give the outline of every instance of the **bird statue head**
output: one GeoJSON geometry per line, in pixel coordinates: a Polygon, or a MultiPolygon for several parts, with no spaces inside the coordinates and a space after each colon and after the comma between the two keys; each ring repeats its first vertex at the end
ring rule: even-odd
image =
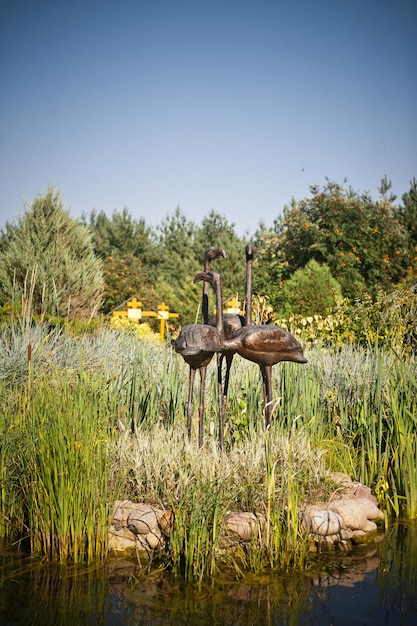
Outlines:
{"type": "Polygon", "coordinates": [[[221,283],[221,277],[219,273],[214,271],[210,271],[206,272],[201,272],[196,275],[193,282],[196,283],[200,281],[204,281],[209,283],[210,284],[215,285],[221,283]]]}
{"type": "Polygon", "coordinates": [[[227,259],[227,255],[225,250],[221,247],[213,247],[213,246],[206,249],[204,257],[204,260],[210,262],[216,258],[220,256],[227,259]]]}
{"type": "Polygon", "coordinates": [[[246,261],[253,260],[255,252],[255,248],[252,243],[250,243],[246,245],[245,249],[246,261]]]}

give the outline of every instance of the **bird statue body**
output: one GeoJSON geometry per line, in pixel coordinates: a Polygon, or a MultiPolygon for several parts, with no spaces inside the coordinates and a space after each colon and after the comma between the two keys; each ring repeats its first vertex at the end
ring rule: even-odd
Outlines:
{"type": "Polygon", "coordinates": [[[174,343],[174,350],[179,353],[190,366],[196,369],[200,369],[207,366],[215,353],[221,349],[221,339],[217,329],[210,325],[195,323],[183,327],[180,332],[174,343]]]}
{"type": "Polygon", "coordinates": [[[280,327],[268,325],[251,325],[242,327],[230,340],[224,340],[223,345],[223,349],[236,353],[244,358],[253,362],[267,366],[272,366],[279,362],[286,361],[291,361],[299,363],[306,363],[307,359],[304,356],[302,347],[292,334],[280,327]]]}

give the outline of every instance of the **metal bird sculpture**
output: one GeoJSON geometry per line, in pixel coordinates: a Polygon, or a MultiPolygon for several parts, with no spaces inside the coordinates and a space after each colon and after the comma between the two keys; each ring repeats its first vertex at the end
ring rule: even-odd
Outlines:
{"type": "MultiPolygon", "coordinates": [[[[260,365],[263,383],[265,420],[266,427],[270,426],[272,414],[272,367],[279,362],[290,361],[303,364],[307,362],[300,344],[291,333],[277,326],[248,324],[236,331],[231,339],[225,339],[223,331],[222,308],[218,306],[217,327],[221,341],[221,352],[227,354],[238,354],[244,358],[260,365]]],[[[221,302],[221,276],[215,272],[209,272],[205,276],[199,276],[216,287],[216,303],[221,302]]],[[[249,281],[247,297],[247,316],[248,314],[248,305],[251,301],[251,281],[249,281]]],[[[251,304],[249,304],[249,312],[251,309],[251,304]]]]}
{"type": "Polygon", "coordinates": [[[218,354],[217,360],[218,374],[218,403],[219,425],[219,446],[221,451],[224,452],[224,417],[225,405],[222,384],[222,378],[221,371],[222,363],[221,361],[222,357],[227,356],[222,349],[223,342],[225,335],[222,296],[222,286],[220,274],[212,271],[198,273],[194,279],[194,283],[202,280],[209,287],[210,283],[216,290],[216,306],[215,327],[212,320],[210,327],[215,330],[219,338],[219,345],[216,351],[218,354]]]}
{"type": "MultiPolygon", "coordinates": [[[[224,417],[230,379],[230,374],[233,358],[235,353],[231,351],[224,351],[217,354],[218,382],[218,390],[219,398],[222,398],[223,405],[220,412],[220,400],[219,403],[219,426],[220,430],[219,443],[222,452],[224,449],[224,436],[223,432],[224,424],[224,417]],[[224,384],[222,383],[223,377],[223,360],[226,360],[226,369],[225,373],[224,384]]],[[[245,325],[251,323],[251,306],[246,301],[246,318],[238,314],[233,314],[227,313],[222,315],[223,325],[223,338],[229,340],[233,338],[238,331],[245,325]]],[[[254,248],[252,244],[247,244],[245,249],[246,261],[246,293],[251,292],[252,270],[252,265],[254,253],[254,248]]],[[[217,315],[210,319],[210,324],[217,327],[217,315]]],[[[209,288],[209,284],[205,279],[204,283],[209,288]]]]}
{"type": "MultiPolygon", "coordinates": [[[[174,343],[174,350],[181,355],[189,366],[189,386],[187,406],[187,429],[189,441],[191,439],[193,404],[193,394],[196,370],[199,370],[200,374],[199,430],[198,435],[199,448],[203,446],[205,403],[205,387],[207,367],[214,355],[220,348],[221,340],[217,329],[208,324],[208,301],[209,285],[204,285],[202,300],[202,324],[191,324],[183,327],[174,343]]],[[[204,258],[204,269],[209,272],[212,260],[220,256],[226,259],[226,251],[222,248],[211,247],[206,250],[204,258]]]]}
{"type": "Polygon", "coordinates": [[[239,330],[229,341],[225,340],[223,345],[226,350],[235,352],[246,359],[259,364],[263,383],[265,421],[266,427],[270,426],[272,417],[272,366],[283,361],[289,361],[303,364],[307,363],[302,347],[295,337],[285,329],[271,325],[255,325],[252,321],[252,263],[254,251],[250,243],[246,249],[247,266],[246,299],[246,325],[239,330]]]}

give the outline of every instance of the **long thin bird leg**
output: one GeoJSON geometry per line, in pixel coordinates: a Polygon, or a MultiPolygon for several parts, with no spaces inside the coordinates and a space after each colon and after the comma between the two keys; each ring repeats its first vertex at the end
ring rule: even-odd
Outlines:
{"type": "Polygon", "coordinates": [[[191,429],[193,409],[193,393],[195,374],[196,370],[190,367],[189,374],[189,389],[188,393],[187,414],[187,423],[188,439],[191,440],[191,429]]]}
{"type": "Polygon", "coordinates": [[[228,392],[230,377],[230,372],[232,364],[233,358],[233,354],[229,354],[227,355],[226,356],[226,369],[224,385],[223,392],[224,400],[225,405],[226,401],[228,392]]]}
{"type": "Polygon", "coordinates": [[[218,402],[219,424],[219,443],[220,451],[223,452],[224,450],[224,424],[225,402],[223,393],[222,376],[223,355],[219,353],[217,354],[218,394],[218,402]]]}
{"type": "Polygon", "coordinates": [[[199,425],[198,440],[199,448],[203,447],[204,429],[205,405],[205,385],[206,379],[207,367],[201,367],[200,370],[200,394],[199,417],[199,425]]]}
{"type": "Polygon", "coordinates": [[[267,427],[271,425],[272,405],[272,366],[262,365],[260,367],[262,375],[264,395],[265,426],[267,427]]]}

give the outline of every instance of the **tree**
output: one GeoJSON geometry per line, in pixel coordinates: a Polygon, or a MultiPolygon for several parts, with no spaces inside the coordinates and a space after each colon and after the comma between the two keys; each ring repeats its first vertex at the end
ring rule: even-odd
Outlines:
{"type": "Polygon", "coordinates": [[[350,188],[346,190],[339,184],[329,181],[322,190],[317,186],[309,187],[313,197],[298,202],[293,201],[290,207],[285,207],[283,216],[275,221],[275,229],[280,239],[280,257],[285,261],[283,277],[288,278],[299,268],[305,266],[310,259],[329,266],[332,274],[342,285],[343,295],[353,299],[365,291],[373,292],[378,288],[389,289],[405,275],[410,260],[409,255],[408,234],[397,218],[396,212],[390,203],[383,198],[378,202],[374,202],[367,193],[360,195],[350,188]]]}
{"type": "Polygon", "coordinates": [[[69,318],[88,318],[97,312],[102,302],[103,278],[100,261],[95,255],[93,241],[87,228],[71,218],[68,211],[64,209],[61,193],[50,186],[45,194],[38,194],[31,207],[26,207],[25,212],[16,225],[8,224],[2,238],[0,254],[0,305],[9,302],[20,302],[30,288],[33,292],[32,303],[34,312],[69,318]]]}
{"type": "Polygon", "coordinates": [[[172,215],[168,214],[157,228],[159,237],[157,242],[158,250],[158,262],[156,266],[157,279],[154,286],[157,292],[173,311],[180,313],[182,324],[194,321],[199,312],[201,296],[201,286],[194,285],[193,280],[197,272],[201,271],[201,264],[196,257],[194,251],[196,227],[194,222],[190,221],[178,206],[172,215]]]}
{"type": "MultiPolygon", "coordinates": [[[[163,300],[156,293],[154,288],[158,275],[159,253],[156,242],[156,236],[153,230],[147,226],[144,219],[134,220],[126,207],[120,212],[114,210],[110,220],[103,211],[98,212],[92,211],[89,217],[89,227],[94,241],[96,253],[101,257],[105,281],[103,311],[107,313],[119,305],[135,293],[146,306],[154,306],[163,300]]],[[[82,216],[82,223],[87,224],[86,215],[82,216]]]]}
{"type": "Polygon", "coordinates": [[[254,242],[255,246],[253,288],[253,294],[256,296],[267,296],[270,304],[275,312],[281,308],[282,298],[282,277],[284,269],[284,262],[280,254],[280,239],[277,233],[272,229],[267,229],[262,226],[255,234],[254,242]]]}
{"type": "MultiPolygon", "coordinates": [[[[134,255],[141,261],[142,265],[151,265],[156,255],[155,234],[151,228],[147,226],[144,218],[135,221],[126,206],[121,212],[114,210],[110,220],[103,211],[98,212],[94,211],[90,213],[88,225],[92,234],[96,252],[101,258],[130,255],[134,255]]],[[[87,226],[87,220],[84,214],[81,221],[87,226]]]]}
{"type": "Polygon", "coordinates": [[[161,301],[148,277],[142,268],[142,263],[137,257],[132,254],[121,256],[117,255],[108,257],[102,261],[102,265],[105,282],[104,293],[103,312],[108,313],[130,298],[134,296],[138,297],[143,304],[145,308],[155,308],[161,301]]]}
{"type": "Polygon", "coordinates": [[[337,296],[341,297],[342,292],[340,284],[333,277],[328,266],[319,264],[312,258],[305,267],[298,269],[284,285],[282,291],[283,306],[279,312],[283,317],[293,314],[299,314],[305,316],[321,315],[324,317],[328,315],[335,306],[337,296]]]}
{"type": "Polygon", "coordinates": [[[392,186],[392,182],[388,180],[387,175],[384,175],[384,177],[381,181],[380,185],[378,188],[378,190],[382,199],[392,204],[394,203],[397,197],[395,194],[391,193],[388,196],[388,193],[392,186]]]}
{"type": "Polygon", "coordinates": [[[398,207],[396,214],[399,221],[408,234],[409,240],[409,265],[407,269],[407,275],[404,281],[408,284],[415,284],[417,281],[417,181],[414,177],[410,184],[410,191],[403,194],[402,199],[403,204],[398,207]]]}

